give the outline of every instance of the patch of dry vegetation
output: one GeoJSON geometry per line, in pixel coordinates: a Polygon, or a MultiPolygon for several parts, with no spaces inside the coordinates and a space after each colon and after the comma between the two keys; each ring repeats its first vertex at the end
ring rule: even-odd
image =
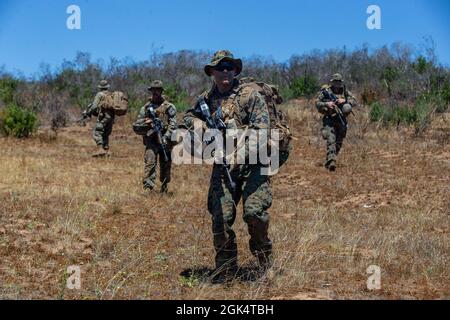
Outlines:
{"type": "MultiPolygon", "coordinates": [[[[275,265],[272,271],[262,278],[237,280],[226,286],[213,286],[204,281],[204,270],[214,267],[210,218],[205,206],[210,170],[208,166],[174,166],[170,195],[146,194],[141,189],[143,147],[140,139],[131,132],[128,119],[121,120],[115,127],[111,141],[113,156],[109,159],[94,159],[89,156],[94,148],[88,128],[73,127],[62,129],[55,136],[43,129],[31,140],[0,139],[0,156],[0,298],[129,299],[310,299],[449,298],[449,245],[450,127],[448,114],[438,115],[423,138],[414,138],[412,128],[386,129],[368,123],[366,111],[360,110],[350,121],[349,134],[338,162],[338,171],[332,175],[320,166],[325,152],[324,142],[319,135],[320,117],[306,101],[295,101],[286,107],[296,136],[295,149],[288,163],[273,180],[274,203],[271,209],[270,236],[274,242],[275,265]],[[366,290],[367,266],[380,265],[382,272],[382,288],[379,292],[366,290]],[[70,290],[65,288],[66,270],[69,265],[81,265],[82,290],[70,290]],[[186,269],[194,270],[190,277],[179,276],[186,269]]],[[[244,271],[251,270],[255,262],[248,249],[248,235],[239,211],[236,227],[239,243],[239,261],[244,271]]]]}

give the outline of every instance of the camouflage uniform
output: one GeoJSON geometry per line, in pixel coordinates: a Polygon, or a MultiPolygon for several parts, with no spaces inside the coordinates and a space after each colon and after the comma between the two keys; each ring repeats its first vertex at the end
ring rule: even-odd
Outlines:
{"type": "MultiPolygon", "coordinates": [[[[172,162],[170,158],[171,146],[171,139],[172,133],[177,129],[176,107],[163,98],[160,101],[149,101],[140,111],[137,119],[133,125],[133,128],[136,134],[143,135],[143,142],[145,146],[144,163],[144,171],[143,184],[145,189],[153,189],[155,185],[158,156],[159,154],[160,166],[160,182],[162,183],[161,192],[167,192],[167,186],[171,179],[171,166],[172,162]],[[163,136],[168,148],[168,153],[169,161],[165,161],[162,150],[157,138],[157,134],[153,130],[150,124],[144,122],[149,119],[146,115],[146,110],[151,107],[154,108],[158,118],[162,120],[164,127],[163,136]]],[[[149,89],[160,86],[162,90],[162,82],[158,81],[154,81],[153,84],[149,89]]]]}
{"type": "MultiPolygon", "coordinates": [[[[247,225],[250,236],[249,246],[251,251],[258,259],[261,264],[268,265],[271,260],[272,243],[268,236],[269,216],[267,210],[271,207],[272,199],[269,177],[261,174],[262,164],[234,165],[231,169],[231,176],[236,185],[236,192],[232,192],[225,174],[223,166],[219,164],[214,164],[208,194],[208,210],[212,217],[212,227],[214,243],[216,254],[215,261],[217,270],[235,270],[237,266],[237,252],[236,235],[232,228],[236,217],[236,207],[242,197],[243,201],[243,218],[247,225]]],[[[248,86],[241,90],[239,81],[235,79],[233,87],[228,93],[221,94],[214,85],[211,90],[202,94],[206,101],[213,116],[221,105],[225,123],[230,123],[231,118],[235,121],[237,128],[247,127],[251,129],[268,129],[270,124],[268,109],[264,98],[255,89],[248,86]]],[[[213,67],[225,59],[233,60],[239,74],[242,65],[239,59],[234,59],[230,51],[220,51],[215,54],[211,63],[205,67],[205,72],[210,75],[208,68],[213,67]]],[[[186,127],[192,130],[194,118],[204,120],[197,104],[185,114],[184,121],[186,127]]]]}
{"type": "Polygon", "coordinates": [[[109,88],[109,84],[103,79],[98,87],[100,91],[96,95],[93,102],[86,111],[85,115],[91,117],[92,115],[97,116],[97,121],[93,131],[93,138],[97,146],[101,147],[106,150],[110,149],[109,148],[109,137],[112,132],[112,128],[114,123],[115,115],[113,110],[105,110],[100,107],[101,102],[107,93],[109,88]]]}
{"type": "MultiPolygon", "coordinates": [[[[335,88],[330,85],[324,85],[319,93],[317,97],[316,104],[317,110],[324,115],[322,122],[323,122],[323,126],[321,132],[323,139],[326,140],[327,146],[327,158],[325,166],[331,170],[335,169],[336,158],[339,152],[342,147],[343,141],[347,133],[347,117],[352,111],[353,107],[355,107],[357,103],[353,95],[344,86],[341,88],[335,88]],[[344,116],[343,118],[345,125],[342,124],[336,112],[328,109],[327,104],[330,100],[326,99],[323,90],[333,93],[336,97],[345,99],[347,101],[342,105],[338,105],[344,116]]],[[[342,81],[342,76],[336,73],[330,81],[342,81]]]]}

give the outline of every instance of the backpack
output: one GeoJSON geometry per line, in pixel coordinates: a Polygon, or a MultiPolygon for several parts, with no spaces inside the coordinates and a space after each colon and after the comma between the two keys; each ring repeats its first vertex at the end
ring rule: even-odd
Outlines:
{"type": "Polygon", "coordinates": [[[102,109],[109,110],[113,110],[115,115],[118,116],[122,116],[126,114],[128,110],[128,99],[124,93],[120,91],[116,91],[112,92],[109,92],[105,93],[101,101],[100,106],[102,109]]]}
{"type": "MultiPolygon", "coordinates": [[[[279,166],[281,167],[287,160],[292,149],[292,142],[293,138],[286,116],[277,106],[281,104],[283,100],[276,87],[263,82],[257,82],[250,78],[244,78],[240,80],[241,88],[250,87],[260,93],[264,98],[268,107],[270,122],[270,129],[278,129],[279,133],[279,138],[278,142],[279,146],[279,166]]],[[[269,136],[269,148],[273,139],[269,136]]]]}

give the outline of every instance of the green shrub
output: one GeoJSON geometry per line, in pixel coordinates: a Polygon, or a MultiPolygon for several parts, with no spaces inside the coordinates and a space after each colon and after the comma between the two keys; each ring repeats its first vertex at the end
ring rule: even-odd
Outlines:
{"type": "Polygon", "coordinates": [[[391,83],[399,78],[399,72],[397,68],[392,66],[387,66],[382,70],[380,80],[384,80],[388,83],[390,84],[391,83]]]}
{"type": "Polygon", "coordinates": [[[0,136],[2,136],[6,135],[6,133],[4,127],[4,121],[6,114],[6,109],[0,109],[0,136]]]}
{"type": "Polygon", "coordinates": [[[178,112],[182,111],[186,111],[190,106],[188,95],[184,90],[179,90],[175,87],[170,85],[164,88],[164,94],[172,104],[174,104],[177,109],[178,112]]]}
{"type": "Polygon", "coordinates": [[[292,94],[294,98],[303,97],[310,98],[314,96],[316,94],[320,87],[318,81],[316,77],[312,75],[305,75],[307,76],[300,77],[296,79],[290,84],[289,88],[292,92],[292,94]]]}
{"type": "Polygon", "coordinates": [[[7,107],[4,113],[3,126],[4,132],[8,135],[14,136],[18,138],[24,138],[28,137],[36,130],[37,124],[37,117],[35,113],[31,111],[25,110],[14,104],[7,107]]]}
{"type": "Polygon", "coordinates": [[[371,104],[370,109],[369,118],[371,122],[377,122],[382,120],[386,111],[386,110],[385,106],[378,102],[375,102],[371,104]]]}
{"type": "Polygon", "coordinates": [[[395,124],[412,124],[416,123],[419,119],[419,113],[415,105],[411,108],[406,106],[400,106],[394,109],[393,112],[392,118],[390,122],[394,123],[395,124]]]}
{"type": "Polygon", "coordinates": [[[409,125],[416,124],[424,120],[430,111],[433,106],[433,104],[426,100],[418,100],[415,104],[411,106],[405,105],[394,105],[388,106],[384,105],[379,102],[372,103],[370,107],[369,118],[371,122],[382,122],[383,125],[391,125],[404,124],[409,125]]]}
{"type": "Polygon", "coordinates": [[[432,62],[428,62],[425,57],[421,56],[420,55],[412,65],[415,71],[419,74],[423,74],[429,69],[433,67],[433,63],[432,62]]]}
{"type": "Polygon", "coordinates": [[[281,87],[280,89],[280,93],[284,101],[286,101],[290,100],[294,98],[294,94],[293,90],[289,87],[285,86],[287,87],[281,87]]]}
{"type": "Polygon", "coordinates": [[[443,104],[445,104],[445,109],[447,109],[447,105],[450,104],[450,81],[447,81],[443,87],[440,94],[441,94],[442,100],[443,100],[443,104]]]}
{"type": "Polygon", "coordinates": [[[19,83],[19,81],[15,79],[9,77],[5,77],[5,78],[0,79],[0,100],[2,100],[5,104],[9,104],[13,102],[14,100],[14,94],[16,90],[19,83]]]}
{"type": "Polygon", "coordinates": [[[138,113],[140,110],[148,101],[141,100],[140,98],[132,97],[127,98],[129,99],[128,102],[130,111],[135,111],[138,113]]]}
{"type": "Polygon", "coordinates": [[[442,113],[446,112],[448,108],[448,104],[450,103],[450,86],[448,87],[449,92],[446,92],[446,90],[445,85],[441,92],[439,92],[425,93],[420,96],[417,101],[416,104],[427,104],[436,106],[436,113],[442,113]],[[448,97],[445,95],[449,95],[448,97]]]}

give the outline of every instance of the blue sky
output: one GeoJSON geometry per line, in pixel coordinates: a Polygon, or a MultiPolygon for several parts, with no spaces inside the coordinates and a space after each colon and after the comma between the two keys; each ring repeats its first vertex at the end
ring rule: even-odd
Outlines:
{"type": "Polygon", "coordinates": [[[101,58],[108,61],[110,57],[122,58],[129,57],[137,61],[148,59],[153,48],[160,48],[164,52],[177,51],[181,49],[210,50],[229,48],[239,57],[258,55],[272,57],[277,61],[286,61],[291,55],[306,53],[314,49],[348,48],[352,49],[366,43],[372,48],[399,41],[413,45],[419,48],[425,36],[431,36],[435,41],[439,61],[450,66],[450,1],[446,0],[347,0],[343,1],[329,0],[316,1],[310,0],[280,0],[276,1],[236,0],[220,1],[206,0],[167,0],[163,1],[143,0],[0,0],[0,64],[8,71],[30,76],[37,72],[42,61],[54,68],[59,66],[64,59],[73,60],[77,51],[90,52],[94,60],[101,58]],[[369,30],[366,26],[367,15],[366,10],[371,3],[380,6],[382,15],[382,30],[369,30]],[[66,29],[67,7],[73,3],[81,7],[81,30],[70,30],[66,29]]]}

